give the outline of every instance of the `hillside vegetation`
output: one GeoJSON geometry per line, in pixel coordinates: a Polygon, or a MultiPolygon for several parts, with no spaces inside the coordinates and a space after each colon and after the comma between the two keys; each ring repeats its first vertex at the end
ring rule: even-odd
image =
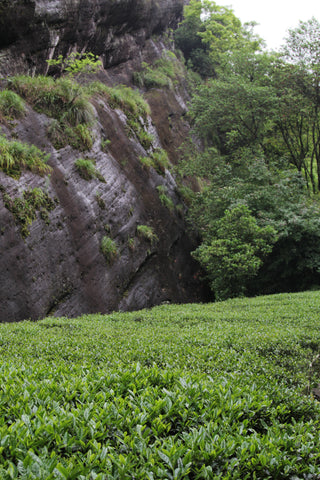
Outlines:
{"type": "Polygon", "coordinates": [[[190,220],[200,233],[203,243],[192,253],[206,271],[215,299],[220,300],[241,295],[257,295],[310,289],[320,284],[319,253],[320,235],[319,208],[320,174],[320,97],[319,93],[320,23],[315,17],[289,30],[284,46],[277,52],[266,52],[263,40],[254,34],[251,23],[242,25],[231,10],[208,0],[191,0],[184,10],[184,18],[175,34],[176,46],[182,50],[195,80],[189,111],[193,124],[193,137],[185,144],[183,161],[180,166],[182,175],[201,177],[201,191],[191,195],[190,220]],[[195,135],[203,141],[203,151],[199,152],[192,141],[195,135]]]}
{"type": "Polygon", "coordinates": [[[320,380],[317,364],[320,341],[319,319],[320,307],[320,292],[308,292],[247,299],[235,299],[209,305],[164,305],[153,309],[136,312],[85,316],[76,319],[60,318],[47,318],[36,323],[27,321],[17,324],[0,324],[1,354],[0,479],[99,479],[316,479],[320,473],[319,432],[320,406],[310,393],[320,380]]]}

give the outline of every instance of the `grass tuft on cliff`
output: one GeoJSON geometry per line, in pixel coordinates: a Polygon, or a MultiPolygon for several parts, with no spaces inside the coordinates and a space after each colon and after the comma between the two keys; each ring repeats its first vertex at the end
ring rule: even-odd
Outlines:
{"type": "Polygon", "coordinates": [[[107,97],[109,105],[113,108],[118,108],[122,110],[126,113],[130,113],[138,117],[140,116],[145,119],[151,112],[150,107],[138,90],[133,89],[124,85],[118,85],[114,87],[110,87],[100,82],[92,82],[87,88],[91,95],[98,94],[107,97]]]}
{"type": "Polygon", "coordinates": [[[99,82],[92,82],[87,88],[90,93],[93,96],[98,94],[105,98],[112,109],[119,109],[123,111],[127,118],[127,132],[128,136],[135,136],[142,146],[147,150],[151,147],[154,140],[153,135],[148,132],[146,125],[148,115],[151,113],[150,107],[141,94],[136,90],[124,85],[118,85],[115,87],[109,87],[99,82]]]}
{"type": "Polygon", "coordinates": [[[24,190],[21,197],[12,198],[2,186],[0,189],[5,206],[12,214],[16,224],[19,227],[22,238],[26,238],[29,234],[29,227],[33,221],[37,219],[37,214],[49,226],[49,214],[56,206],[55,202],[50,197],[47,193],[40,188],[37,188],[24,190]]]}
{"type": "Polygon", "coordinates": [[[23,116],[25,112],[25,103],[21,97],[14,92],[7,89],[3,89],[5,90],[0,91],[0,119],[4,117],[5,118],[10,120],[19,118],[23,116]]]}
{"type": "Polygon", "coordinates": [[[319,315],[320,311],[320,292],[308,292],[246,299],[236,299],[208,305],[164,305],[148,310],[107,315],[86,315],[77,319],[51,317],[37,322],[26,321],[18,324],[0,324],[1,351],[0,378],[2,389],[0,408],[0,476],[4,479],[34,478],[43,479],[67,478],[109,480],[132,478],[149,479],[263,479],[319,478],[320,472],[319,434],[320,404],[310,393],[320,380],[320,370],[316,360],[320,347],[319,315]]]}
{"type": "Polygon", "coordinates": [[[57,149],[62,148],[68,144],[79,150],[89,150],[92,146],[92,135],[90,131],[90,126],[95,122],[94,111],[87,94],[84,88],[74,80],[70,78],[63,77],[56,79],[51,77],[41,76],[32,77],[24,75],[21,75],[11,78],[8,86],[20,95],[39,113],[43,113],[56,120],[49,128],[48,133],[53,144],[57,149]]]}
{"type": "Polygon", "coordinates": [[[0,134],[0,169],[6,174],[15,178],[19,178],[23,169],[29,170],[40,175],[44,175],[51,172],[51,167],[47,163],[49,155],[39,149],[34,145],[29,144],[14,140],[10,140],[0,134]]]}
{"type": "Polygon", "coordinates": [[[172,89],[179,78],[184,77],[186,74],[184,66],[174,53],[168,50],[165,50],[160,58],[158,59],[151,65],[145,62],[142,63],[142,68],[140,71],[134,72],[133,79],[134,83],[140,88],[144,87],[148,89],[153,88],[165,88],[172,89]]]}

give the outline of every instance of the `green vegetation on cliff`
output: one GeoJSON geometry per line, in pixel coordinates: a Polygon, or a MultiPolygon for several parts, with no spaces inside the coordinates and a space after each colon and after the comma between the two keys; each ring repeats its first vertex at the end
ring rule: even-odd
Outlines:
{"type": "Polygon", "coordinates": [[[35,145],[31,145],[15,140],[10,140],[0,134],[0,170],[14,178],[19,178],[22,170],[24,169],[29,170],[40,175],[44,175],[51,172],[51,168],[47,163],[49,155],[39,149],[35,145]]]}
{"type": "Polygon", "coordinates": [[[319,329],[320,297],[318,291],[249,299],[239,299],[208,305],[173,305],[124,314],[86,316],[76,319],[48,318],[35,323],[0,324],[1,355],[0,378],[2,389],[0,408],[0,477],[5,480],[13,479],[44,480],[56,479],[101,480],[138,478],[143,479],[271,479],[316,478],[320,473],[319,434],[320,406],[310,393],[318,384],[320,375],[318,361],[320,338],[319,329]]]}

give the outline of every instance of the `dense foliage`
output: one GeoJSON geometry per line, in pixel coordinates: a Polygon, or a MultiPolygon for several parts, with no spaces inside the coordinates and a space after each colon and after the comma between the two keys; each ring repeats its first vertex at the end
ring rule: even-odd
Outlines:
{"type": "Polygon", "coordinates": [[[216,298],[259,293],[297,290],[320,284],[320,232],[318,195],[320,190],[320,94],[319,84],[320,64],[320,23],[315,19],[300,23],[299,27],[290,31],[285,45],[280,53],[268,52],[261,48],[262,42],[235,20],[233,12],[210,2],[192,0],[185,10],[185,17],[176,35],[176,41],[190,61],[202,47],[202,52],[197,58],[202,61],[204,51],[212,71],[202,69],[192,60],[189,65],[207,79],[194,90],[190,108],[190,115],[193,122],[193,133],[202,141],[203,149],[201,153],[188,142],[185,147],[185,155],[180,170],[182,174],[201,177],[201,189],[191,200],[190,219],[202,236],[202,244],[194,254],[206,271],[216,298]]]}
{"type": "Polygon", "coordinates": [[[47,318],[36,323],[0,324],[1,355],[0,372],[1,391],[0,414],[0,478],[38,480],[63,479],[215,479],[306,479],[320,475],[319,432],[320,408],[310,393],[319,380],[319,370],[315,360],[319,352],[320,335],[318,325],[320,309],[320,297],[318,293],[282,295],[246,300],[235,300],[208,305],[162,306],[152,310],[120,314],[88,316],[77,319],[47,318]]]}

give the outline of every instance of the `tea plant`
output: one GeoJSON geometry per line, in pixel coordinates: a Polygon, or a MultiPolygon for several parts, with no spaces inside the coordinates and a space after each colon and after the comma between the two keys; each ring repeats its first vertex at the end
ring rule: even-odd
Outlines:
{"type": "MultiPolygon", "coordinates": [[[[316,479],[320,474],[319,431],[320,405],[306,390],[310,361],[319,354],[320,336],[319,326],[320,292],[307,292],[227,301],[213,304],[165,305],[148,310],[107,315],[86,315],[77,319],[49,318],[36,322],[25,321],[19,324],[0,324],[0,400],[0,453],[1,475],[3,479],[77,479],[81,480],[146,479],[288,479],[316,479]]],[[[320,371],[312,371],[311,381],[315,386],[319,381],[320,371]]]]}

